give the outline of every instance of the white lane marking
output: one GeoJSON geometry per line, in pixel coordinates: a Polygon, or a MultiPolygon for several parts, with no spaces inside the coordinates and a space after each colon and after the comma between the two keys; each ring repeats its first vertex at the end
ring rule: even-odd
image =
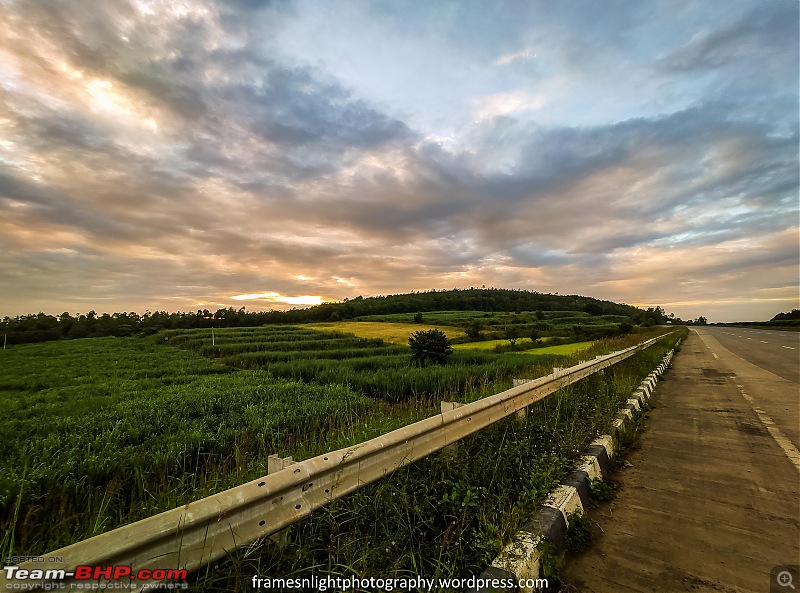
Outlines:
{"type": "Polygon", "coordinates": [[[737,384],[737,386],[744,397],[758,416],[763,425],[764,425],[795,467],[800,471],[800,452],[775,424],[772,420],[760,407],[756,406],[752,397],[746,393],[742,385],[737,384]]]}
{"type": "Polygon", "coordinates": [[[784,348],[791,349],[789,350],[793,350],[796,348],[787,346],[781,346],[784,348]]]}
{"type": "Polygon", "coordinates": [[[762,340],[759,342],[764,343],[769,343],[767,342],[762,340]]]}
{"type": "Polygon", "coordinates": [[[750,340],[754,339],[749,337],[746,339],[750,340]]]}
{"type": "Polygon", "coordinates": [[[716,353],[712,352],[713,357],[716,359],[718,359],[718,357],[716,353]]]}

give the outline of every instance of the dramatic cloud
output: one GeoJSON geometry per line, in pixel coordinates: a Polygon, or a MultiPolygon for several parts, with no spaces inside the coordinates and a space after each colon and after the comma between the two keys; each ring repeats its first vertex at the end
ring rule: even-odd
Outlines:
{"type": "Polygon", "coordinates": [[[0,316],[42,311],[185,310],[221,306],[278,309],[361,295],[487,285],[583,294],[646,306],[659,304],[683,317],[707,316],[710,320],[761,319],[800,305],[798,167],[798,5],[793,1],[709,3],[650,0],[638,3],[466,2],[157,1],[134,0],[58,3],[0,1],[0,316]]]}

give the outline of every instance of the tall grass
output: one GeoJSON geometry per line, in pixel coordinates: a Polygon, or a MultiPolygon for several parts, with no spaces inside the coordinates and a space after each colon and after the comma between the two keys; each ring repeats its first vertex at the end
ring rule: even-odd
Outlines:
{"type": "Polygon", "coordinates": [[[375,403],[342,385],[307,385],[275,378],[262,372],[236,372],[186,352],[159,347],[138,339],[92,339],[22,346],[7,351],[0,375],[0,393],[5,404],[0,423],[0,529],[4,534],[5,552],[38,553],[90,536],[104,530],[181,504],[219,488],[236,484],[242,475],[265,473],[266,457],[274,451],[309,445],[309,440],[358,421],[375,403]]]}
{"type": "Polygon", "coordinates": [[[460,441],[456,452],[435,454],[413,464],[328,506],[290,529],[286,548],[278,549],[269,539],[198,573],[194,588],[205,591],[233,590],[252,574],[301,577],[319,575],[466,577],[481,572],[532,515],[545,496],[578,461],[591,439],[610,430],[613,418],[640,380],[656,366],[677,338],[673,336],[619,364],[591,376],[532,405],[525,420],[509,418],[460,441]]]}
{"type": "MultiPolygon", "coordinates": [[[[456,352],[446,367],[416,367],[406,348],[344,334],[327,335],[304,328],[282,326],[215,330],[213,341],[209,330],[173,330],[148,339],[126,338],[89,339],[20,346],[6,351],[0,373],[0,395],[5,405],[0,424],[0,554],[38,554],[179,505],[264,474],[267,454],[307,456],[355,443],[431,414],[440,399],[469,401],[509,386],[512,376],[536,377],[549,373],[553,366],[568,366],[578,358],[471,351],[456,352]]],[[[406,506],[387,510],[371,524],[382,546],[384,533],[406,529],[412,546],[398,555],[392,570],[411,572],[413,566],[445,573],[474,553],[452,556],[457,534],[476,535],[472,519],[436,515],[438,506],[467,509],[489,519],[494,531],[480,534],[485,550],[494,549],[507,529],[495,512],[472,504],[500,504],[484,483],[505,483],[505,461],[492,460],[491,452],[531,437],[539,447],[550,428],[557,427],[559,446],[517,461],[539,463],[531,492],[538,492],[563,468],[574,443],[607,417],[595,411],[596,422],[577,428],[578,402],[564,395],[553,411],[544,403],[540,426],[529,420],[524,435],[517,424],[491,430],[500,443],[478,438],[465,451],[490,449],[475,456],[484,469],[432,459],[428,470],[408,469],[388,481],[322,513],[338,525],[335,537],[314,526],[317,518],[296,533],[309,529],[309,545],[302,544],[282,559],[258,551],[256,563],[285,571],[319,562],[333,570],[362,572],[378,569],[378,552],[364,549],[348,560],[348,550],[359,550],[357,529],[372,495],[378,508],[383,497],[405,496],[406,506]],[[485,477],[474,483],[465,477],[472,472],[485,477]],[[328,559],[321,551],[341,543],[328,559]],[[406,488],[395,485],[405,475],[411,480],[406,488]],[[444,545],[431,548],[430,538],[444,545]],[[433,478],[443,483],[420,483],[433,478]]],[[[633,344],[635,337],[597,343],[587,352],[591,356],[633,344]]],[[[203,587],[230,586],[238,571],[223,563],[224,577],[205,579],[203,587]]],[[[622,373],[605,373],[617,385],[626,385],[622,373]]],[[[230,561],[246,567],[250,559],[238,556],[230,561]]]]}

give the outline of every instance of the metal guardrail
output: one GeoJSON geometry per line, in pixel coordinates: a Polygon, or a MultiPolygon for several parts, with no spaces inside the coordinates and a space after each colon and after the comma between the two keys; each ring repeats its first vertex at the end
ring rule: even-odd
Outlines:
{"type": "MultiPolygon", "coordinates": [[[[79,565],[129,565],[135,574],[142,569],[182,568],[191,571],[223,557],[232,551],[275,533],[310,515],[312,511],[352,492],[520,410],[562,388],[625,359],[654,344],[662,335],[632,347],[565,369],[494,395],[423,420],[356,445],[321,455],[289,466],[277,472],[222,492],[56,550],[45,555],[44,563],[24,563],[19,566],[24,569],[72,570],[79,565]]],[[[0,572],[0,590],[5,588],[5,576],[0,572]]]]}

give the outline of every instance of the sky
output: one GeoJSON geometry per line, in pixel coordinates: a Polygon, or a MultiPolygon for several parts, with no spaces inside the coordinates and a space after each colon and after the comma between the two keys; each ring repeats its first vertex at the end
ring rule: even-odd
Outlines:
{"type": "Polygon", "coordinates": [[[55,2],[0,0],[0,315],[195,309],[244,306],[249,310],[282,309],[353,297],[426,290],[489,286],[584,295],[647,307],[658,305],[686,320],[702,315],[713,321],[762,320],[800,306],[800,205],[798,175],[798,3],[794,1],[481,1],[80,0],[55,2]]]}

